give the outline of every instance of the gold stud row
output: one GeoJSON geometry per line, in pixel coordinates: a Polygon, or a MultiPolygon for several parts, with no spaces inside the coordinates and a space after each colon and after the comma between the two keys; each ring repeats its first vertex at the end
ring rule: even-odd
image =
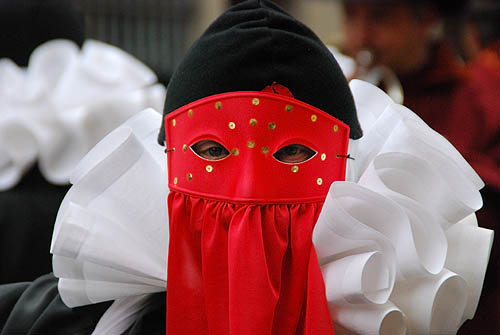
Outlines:
{"type": "MultiPolygon", "coordinates": [[[[206,165],[205,170],[209,173],[213,172],[213,166],[211,165],[206,165]]],[[[291,167],[291,171],[294,173],[296,173],[299,171],[299,167],[295,165],[291,167]]],[[[192,181],[193,177],[192,173],[187,173],[186,178],[188,181],[192,181]]],[[[321,186],[323,183],[323,179],[319,177],[316,181],[317,185],[321,186]]],[[[174,185],[177,185],[178,183],[178,178],[176,177],[173,178],[174,185]]]]}

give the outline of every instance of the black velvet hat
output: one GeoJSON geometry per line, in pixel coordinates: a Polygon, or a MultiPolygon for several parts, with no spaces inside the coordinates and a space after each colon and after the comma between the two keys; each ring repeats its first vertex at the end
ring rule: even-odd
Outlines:
{"type": "MultiPolygon", "coordinates": [[[[168,86],[167,97],[164,110],[165,115],[189,103],[214,94],[238,91],[260,91],[274,82],[287,87],[297,99],[321,109],[350,126],[350,137],[355,140],[361,137],[362,133],[357,117],[353,98],[346,80],[338,64],[327,48],[311,30],[269,0],[248,0],[234,6],[220,16],[193,45],[175,71],[168,86]]],[[[163,124],[158,139],[160,144],[164,144],[164,129],[163,124]]]]}
{"type": "Polygon", "coordinates": [[[84,40],[84,29],[83,16],[75,4],[75,0],[0,0],[0,58],[10,58],[20,66],[27,66],[29,57],[34,49],[41,44],[52,39],[60,38],[72,40],[81,46],[84,40]]]}

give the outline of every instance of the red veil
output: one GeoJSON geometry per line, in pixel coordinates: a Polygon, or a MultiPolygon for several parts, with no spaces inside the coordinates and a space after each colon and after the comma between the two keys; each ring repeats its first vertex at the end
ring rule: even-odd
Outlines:
{"type": "Polygon", "coordinates": [[[333,327],[326,299],[323,280],[311,237],[325,197],[332,182],[345,179],[345,171],[349,129],[344,123],[316,108],[290,97],[266,92],[233,92],[208,97],[185,106],[167,115],[165,119],[170,193],[168,199],[170,235],[167,288],[167,334],[333,334],[333,327]],[[288,164],[278,161],[272,154],[288,144],[302,144],[317,152],[312,158],[299,164],[288,164]],[[204,160],[192,150],[191,146],[202,139],[220,142],[231,154],[219,161],[204,160]]]}

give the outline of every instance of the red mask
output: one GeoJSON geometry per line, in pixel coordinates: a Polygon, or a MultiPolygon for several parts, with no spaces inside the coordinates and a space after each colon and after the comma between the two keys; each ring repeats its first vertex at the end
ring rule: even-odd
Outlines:
{"type": "Polygon", "coordinates": [[[170,238],[167,289],[167,334],[287,334],[298,333],[327,334],[333,331],[324,291],[324,285],[311,238],[313,228],[330,185],[337,180],[344,180],[349,134],[349,127],[323,111],[288,96],[265,92],[232,92],[207,97],[180,108],[165,117],[167,150],[168,154],[170,238]],[[217,142],[227,149],[227,156],[218,160],[209,160],[195,152],[195,144],[204,140],[217,142]],[[281,161],[280,150],[289,145],[300,145],[310,148],[313,155],[302,162],[285,163],[281,161]]]}

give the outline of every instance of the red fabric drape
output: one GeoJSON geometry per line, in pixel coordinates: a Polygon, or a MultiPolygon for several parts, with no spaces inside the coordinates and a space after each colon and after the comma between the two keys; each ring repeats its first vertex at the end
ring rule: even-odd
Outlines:
{"type": "Polygon", "coordinates": [[[325,288],[311,237],[313,228],[321,209],[321,203],[248,205],[203,199],[177,192],[170,192],[168,200],[170,223],[170,238],[167,286],[167,334],[230,334],[234,335],[253,334],[333,334],[333,327],[325,295],[325,288]]]}

